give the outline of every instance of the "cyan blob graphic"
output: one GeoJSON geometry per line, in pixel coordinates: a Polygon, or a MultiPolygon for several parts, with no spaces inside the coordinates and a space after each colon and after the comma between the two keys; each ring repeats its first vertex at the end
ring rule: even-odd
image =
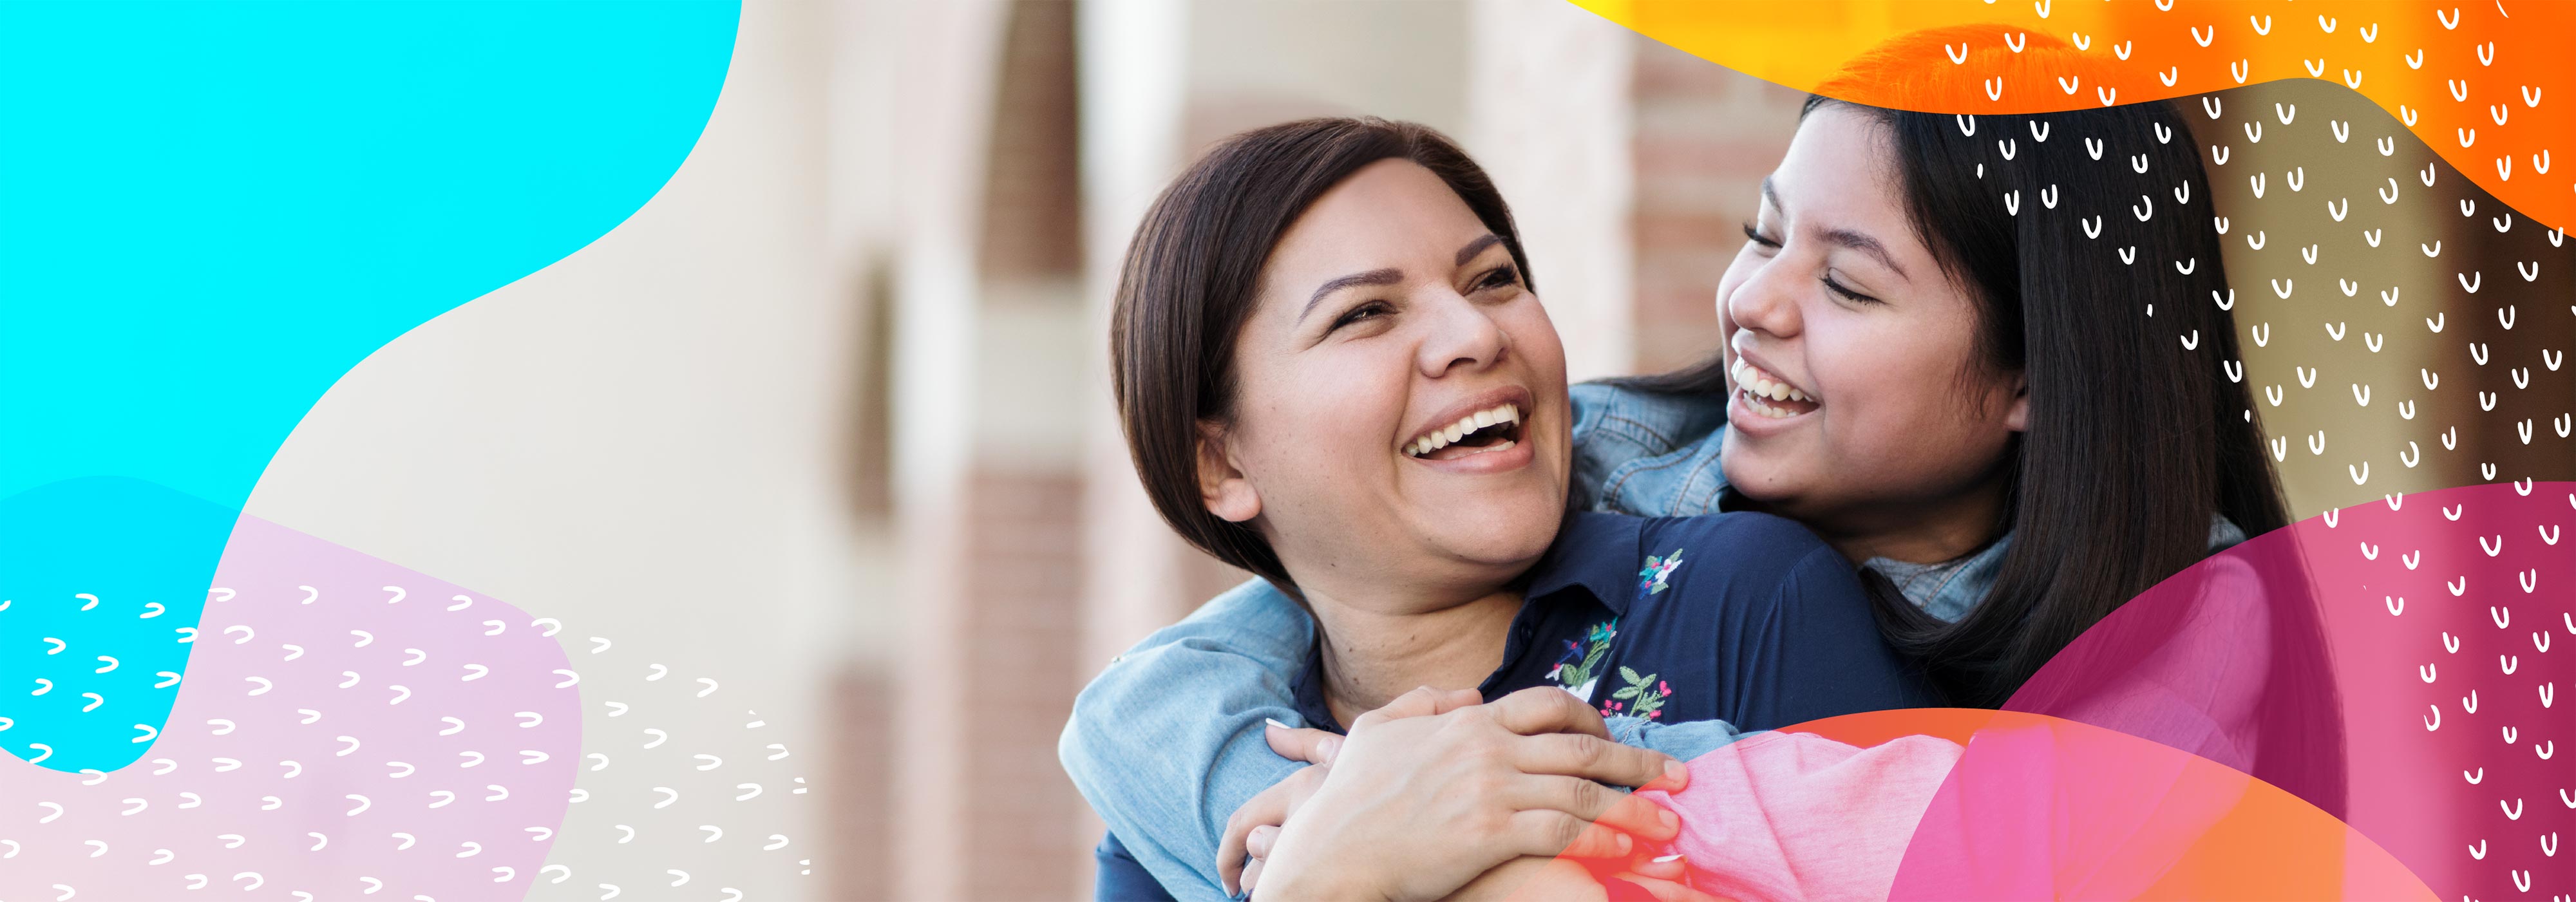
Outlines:
{"type": "Polygon", "coordinates": [[[0,7],[0,304],[0,563],[0,748],[58,770],[115,769],[148,749],[135,723],[158,729],[169,705],[153,671],[180,671],[186,657],[172,630],[193,626],[236,513],[282,440],[323,392],[366,355],[416,325],[558,260],[604,234],[653,196],[687,156],[709,117],[729,66],[739,11],[736,2],[364,4],[20,4],[0,7]],[[34,678],[88,662],[41,696],[34,678]],[[93,675],[99,654],[120,659],[117,670],[93,675]]]}

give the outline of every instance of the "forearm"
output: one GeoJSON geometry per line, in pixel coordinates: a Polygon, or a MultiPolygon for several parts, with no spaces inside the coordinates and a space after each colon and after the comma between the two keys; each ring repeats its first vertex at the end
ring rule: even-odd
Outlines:
{"type": "Polygon", "coordinates": [[[1214,865],[1224,821],[1243,803],[1302,766],[1273,754],[1262,736],[1265,717],[1296,723],[1290,686],[1311,644],[1311,624],[1293,604],[1262,583],[1228,592],[1182,623],[1159,632],[1112,664],[1080,695],[1059,745],[1060,758],[1072,782],[1139,863],[1179,900],[1224,898],[1214,865]]]}

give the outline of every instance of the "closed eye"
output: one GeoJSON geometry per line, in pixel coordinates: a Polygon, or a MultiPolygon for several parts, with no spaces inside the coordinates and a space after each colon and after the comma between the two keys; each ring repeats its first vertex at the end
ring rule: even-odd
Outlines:
{"type": "Polygon", "coordinates": [[[1747,221],[1743,226],[1743,232],[1748,240],[1760,246],[1770,249],[1778,249],[1782,242],[1763,236],[1753,222],[1747,221]]]}
{"type": "Polygon", "coordinates": [[[1857,292],[1843,285],[1829,273],[1820,279],[1828,290],[1850,301],[1862,303],[1883,303],[1880,299],[1857,292]]]}
{"type": "Polygon", "coordinates": [[[1476,291],[1510,286],[1519,283],[1518,274],[1514,267],[1506,265],[1496,268],[1485,275],[1476,286],[1476,291]]]}

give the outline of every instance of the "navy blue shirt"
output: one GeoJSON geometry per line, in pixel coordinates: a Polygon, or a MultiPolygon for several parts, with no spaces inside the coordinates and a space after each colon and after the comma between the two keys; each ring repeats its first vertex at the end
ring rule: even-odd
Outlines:
{"type": "MultiPolygon", "coordinates": [[[[1524,602],[1511,627],[1500,664],[1478,687],[1488,702],[1532,686],[1555,686],[1575,693],[1605,715],[1632,715],[1666,723],[1715,719],[1750,731],[1856,712],[1941,705],[1919,670],[1903,661],[1882,639],[1854,567],[1800,524],[1763,513],[1726,513],[1684,518],[1648,518],[1583,511],[1569,516],[1551,550],[1524,576],[1524,602]]],[[[1112,836],[1098,850],[1102,899],[1170,899],[1112,836]]],[[[1297,685],[1297,708],[1310,726],[1341,731],[1325,704],[1319,647],[1297,685]]]]}

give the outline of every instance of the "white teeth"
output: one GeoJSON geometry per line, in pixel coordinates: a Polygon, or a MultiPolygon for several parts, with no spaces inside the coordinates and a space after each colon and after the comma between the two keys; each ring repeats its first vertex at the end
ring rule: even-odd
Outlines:
{"type": "MultiPolygon", "coordinates": [[[[1517,404],[1505,404],[1492,408],[1474,412],[1444,427],[1437,429],[1410,443],[1402,450],[1410,456],[1420,457],[1456,442],[1469,433],[1500,423],[1520,423],[1521,417],[1517,404]]],[[[1502,442],[1486,450],[1501,450],[1514,446],[1512,442],[1502,442]]]]}
{"type": "MultiPolygon", "coordinates": [[[[1771,374],[1739,358],[1730,365],[1730,373],[1737,384],[1751,400],[1758,401],[1766,398],[1773,401],[1790,400],[1814,403],[1814,398],[1784,382],[1769,378],[1771,374]]],[[[1755,404],[1757,411],[1765,409],[1778,410],[1768,405],[1755,404]]],[[[1795,413],[1783,411],[1773,415],[1784,417],[1795,413]]]]}

